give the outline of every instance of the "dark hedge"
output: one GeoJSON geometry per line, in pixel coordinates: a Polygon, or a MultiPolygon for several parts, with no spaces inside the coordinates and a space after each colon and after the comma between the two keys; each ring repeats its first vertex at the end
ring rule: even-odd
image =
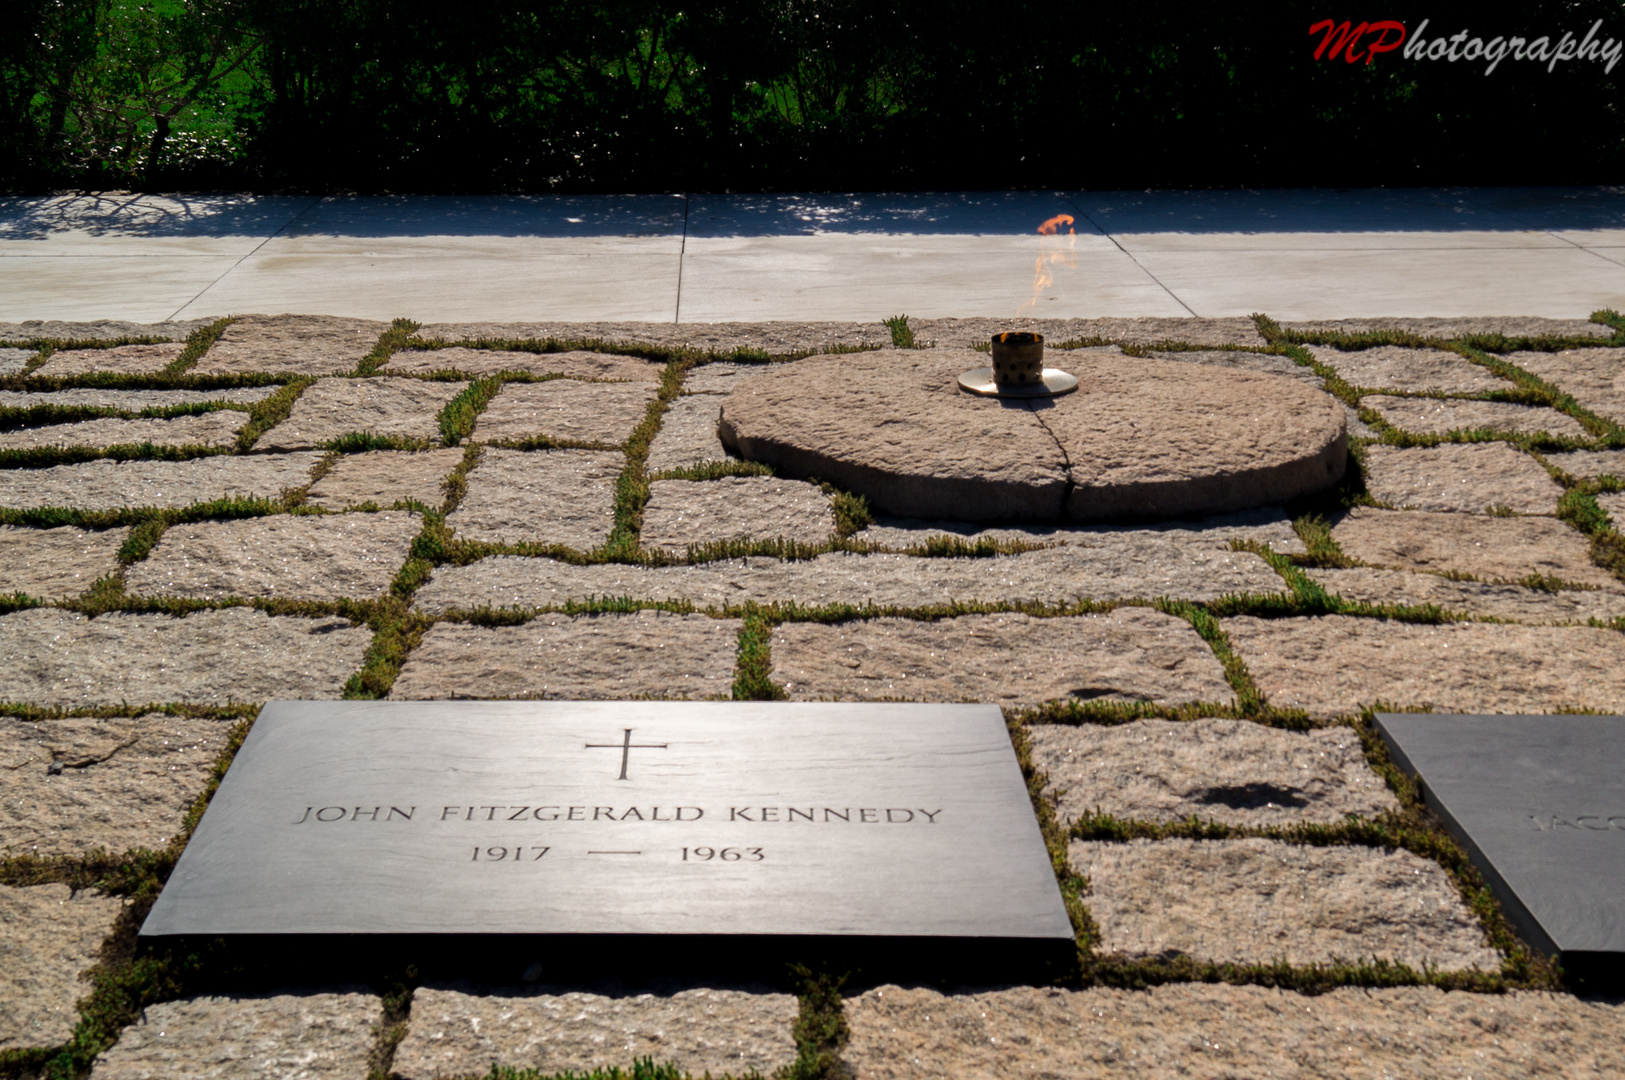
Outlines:
{"type": "Polygon", "coordinates": [[[1338,8],[1306,3],[1041,3],[1030,0],[628,0],[619,3],[495,0],[9,0],[0,27],[0,184],[13,192],[82,187],[434,192],[1206,186],[1317,186],[1599,183],[1617,178],[1625,145],[1620,93],[1625,67],[1577,59],[1545,63],[1413,60],[1391,51],[1369,64],[1314,56],[1324,34],[1308,32],[1320,19],[1395,20],[1426,35],[1550,37],[1625,34],[1625,9],[1608,2],[1338,8]]]}

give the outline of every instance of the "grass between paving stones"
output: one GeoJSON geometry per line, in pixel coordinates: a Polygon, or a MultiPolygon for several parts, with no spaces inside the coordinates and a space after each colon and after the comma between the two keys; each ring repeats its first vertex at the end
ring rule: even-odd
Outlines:
{"type": "Polygon", "coordinates": [[[188,335],[181,353],[164,370],[165,375],[180,376],[196,364],[215,343],[227,327],[237,320],[228,316],[197,329],[188,335]]]}
{"type": "Polygon", "coordinates": [[[260,436],[289,417],[295,402],[305,389],[317,381],[314,377],[299,376],[282,385],[280,389],[253,405],[248,423],[238,433],[237,450],[242,453],[250,452],[260,436]]]}
{"type": "Polygon", "coordinates": [[[0,431],[7,431],[75,423],[104,418],[131,419],[135,418],[170,419],[225,410],[250,412],[250,404],[222,401],[207,401],[130,410],[106,407],[43,404],[28,406],[0,406],[0,431]]]}
{"type": "Polygon", "coordinates": [[[415,321],[404,318],[397,318],[392,321],[391,327],[383,332],[374,346],[359,362],[355,374],[361,377],[372,376],[385,364],[396,351],[405,347],[419,326],[415,321]]]}
{"type": "Polygon", "coordinates": [[[893,346],[899,349],[914,349],[922,347],[916,341],[914,332],[909,324],[907,315],[900,315],[882,320],[890,333],[893,346]]]}
{"type": "Polygon", "coordinates": [[[731,459],[722,461],[709,461],[696,465],[664,470],[650,475],[651,480],[711,481],[731,477],[770,477],[776,475],[772,467],[763,463],[731,459]]]}

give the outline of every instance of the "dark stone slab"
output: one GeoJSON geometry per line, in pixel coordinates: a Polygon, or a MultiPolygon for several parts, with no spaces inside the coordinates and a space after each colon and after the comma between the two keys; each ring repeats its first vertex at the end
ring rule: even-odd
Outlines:
{"type": "Polygon", "coordinates": [[[1377,726],[1399,767],[1417,777],[1423,798],[1463,844],[1527,942],[1558,959],[1571,976],[1585,982],[1618,981],[1625,962],[1625,717],[1584,715],[1495,715],[1377,714],[1377,726]]]}
{"type": "Polygon", "coordinates": [[[637,957],[726,952],[786,959],[856,947],[870,969],[901,947],[915,955],[1045,964],[1072,948],[1072,931],[998,706],[985,705],[663,702],[343,702],[270,702],[257,721],[141,931],[143,940],[222,937],[274,950],[302,937],[316,950],[361,944],[539,951],[550,959],[606,955],[605,942],[637,957]]]}

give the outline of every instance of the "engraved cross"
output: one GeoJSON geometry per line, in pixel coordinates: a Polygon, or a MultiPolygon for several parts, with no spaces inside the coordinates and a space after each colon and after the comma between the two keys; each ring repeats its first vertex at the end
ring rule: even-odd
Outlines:
{"type": "Polygon", "coordinates": [[[622,751],[621,765],[618,780],[628,780],[627,772],[630,748],[656,748],[663,749],[668,748],[668,744],[634,744],[630,742],[632,729],[623,729],[623,742],[618,744],[584,744],[586,748],[616,748],[622,751]]]}

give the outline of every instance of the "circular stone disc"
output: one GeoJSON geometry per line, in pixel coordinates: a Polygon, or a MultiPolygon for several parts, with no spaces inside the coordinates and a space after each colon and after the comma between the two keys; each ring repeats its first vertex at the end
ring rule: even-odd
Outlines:
{"type": "Polygon", "coordinates": [[[1093,520],[1195,517],[1276,504],[1340,481],[1348,459],[1345,412],[1331,395],[1289,377],[1195,362],[1129,357],[1115,350],[1079,350],[1066,355],[1080,392],[1058,396],[1017,399],[965,393],[959,375],[986,360],[972,350],[926,349],[827,355],[771,366],[746,378],[723,403],[718,432],[727,447],[790,478],[816,477],[868,498],[875,511],[896,516],[977,521],[1023,518],[1093,520]]]}
{"type": "Polygon", "coordinates": [[[1062,370],[1048,367],[1043,369],[1040,382],[1036,384],[1001,386],[994,381],[992,367],[979,367],[961,373],[958,377],[959,386],[964,390],[981,395],[1011,398],[1028,398],[1058,396],[1075,390],[1079,384],[1076,377],[1062,370]]]}

